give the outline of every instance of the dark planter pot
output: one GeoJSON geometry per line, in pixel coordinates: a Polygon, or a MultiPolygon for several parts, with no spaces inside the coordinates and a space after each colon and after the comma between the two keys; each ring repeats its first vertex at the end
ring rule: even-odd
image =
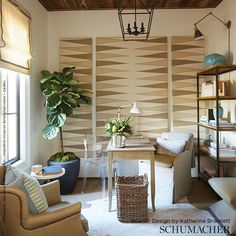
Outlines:
{"type": "Polygon", "coordinates": [[[73,160],[65,162],[57,162],[48,160],[47,162],[48,166],[59,166],[65,169],[65,175],[57,179],[61,182],[60,183],[61,194],[69,194],[73,192],[75,185],[79,175],[80,167],[80,159],[75,159],[77,160],[73,160]]]}

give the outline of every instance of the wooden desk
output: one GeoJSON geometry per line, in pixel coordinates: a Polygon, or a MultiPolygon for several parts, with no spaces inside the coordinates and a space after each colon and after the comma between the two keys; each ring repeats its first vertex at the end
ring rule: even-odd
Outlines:
{"type": "Polygon", "coordinates": [[[112,160],[115,159],[119,159],[140,160],[150,160],[150,166],[151,180],[149,180],[151,183],[151,194],[152,210],[155,211],[155,157],[154,155],[155,149],[148,139],[143,139],[143,143],[141,138],[140,140],[134,138],[132,143],[132,139],[128,139],[124,148],[116,148],[111,145],[111,140],[109,143],[107,147],[108,157],[108,189],[109,205],[108,210],[111,211],[112,201],[112,160]]]}

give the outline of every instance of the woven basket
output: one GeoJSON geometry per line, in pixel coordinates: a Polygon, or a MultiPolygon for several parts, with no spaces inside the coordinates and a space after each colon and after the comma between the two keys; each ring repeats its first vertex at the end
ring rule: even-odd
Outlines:
{"type": "Polygon", "coordinates": [[[117,217],[120,222],[147,222],[148,218],[148,211],[147,207],[148,203],[147,199],[148,193],[148,178],[146,174],[143,176],[132,176],[127,177],[123,176],[118,176],[115,178],[115,182],[117,201],[117,217]]]}

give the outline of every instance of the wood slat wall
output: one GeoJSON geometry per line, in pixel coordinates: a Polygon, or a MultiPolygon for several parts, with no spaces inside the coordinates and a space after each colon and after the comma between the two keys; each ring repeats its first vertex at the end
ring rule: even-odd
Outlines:
{"type": "MultiPolygon", "coordinates": [[[[79,39],[60,39],[60,68],[67,67],[76,67],[77,71],[74,74],[79,81],[80,82],[79,87],[87,90],[92,91],[92,38],[81,38],[79,39]]],[[[74,112],[72,117],[67,118],[66,124],[63,127],[63,135],[64,145],[65,151],[72,151],[81,157],[83,154],[84,145],[83,142],[85,135],[92,133],[92,105],[83,105],[74,112]]]]}
{"type": "Polygon", "coordinates": [[[197,86],[196,73],[200,71],[203,67],[203,63],[205,52],[205,41],[203,40],[194,41],[191,37],[172,37],[171,41],[172,57],[172,81],[173,115],[173,126],[175,131],[186,131],[191,132],[195,135],[197,130],[196,125],[197,115],[196,117],[197,109],[197,86]]]}
{"type": "MultiPolygon", "coordinates": [[[[151,38],[147,41],[124,41],[120,38],[96,38],[96,56],[97,60],[96,65],[97,80],[96,85],[97,89],[96,93],[97,127],[97,135],[102,136],[106,140],[104,125],[107,118],[116,117],[119,106],[132,104],[135,100],[143,110],[142,114],[138,117],[133,117],[132,123],[136,132],[144,135],[148,137],[155,137],[159,134],[168,130],[168,88],[167,65],[167,37],[157,37],[151,38]]],[[[130,116],[129,111],[131,107],[121,109],[121,116],[130,116]]]]}
{"type": "MultiPolygon", "coordinates": [[[[154,138],[163,132],[168,131],[168,82],[167,37],[150,37],[149,41],[124,41],[120,38],[96,38],[96,57],[96,135],[101,137],[105,144],[109,138],[105,133],[105,122],[107,118],[113,118],[117,116],[118,107],[121,105],[131,105],[132,101],[137,101],[144,112],[139,117],[133,117],[132,124],[135,128],[135,133],[144,135],[151,138],[154,138]]],[[[173,127],[175,131],[188,131],[196,134],[196,72],[202,69],[205,52],[205,41],[193,41],[191,37],[171,37],[172,84],[173,116],[173,127]]],[[[67,66],[75,66],[78,70],[76,74],[80,83],[80,87],[92,91],[92,39],[87,38],[77,39],[60,39],[60,68],[67,66]]],[[[85,135],[92,133],[92,106],[85,105],[80,107],[74,114],[74,116],[68,119],[66,124],[63,128],[65,150],[75,152],[81,156],[83,148],[83,139],[85,135]]],[[[121,116],[129,116],[130,107],[121,109],[121,116]]]]}

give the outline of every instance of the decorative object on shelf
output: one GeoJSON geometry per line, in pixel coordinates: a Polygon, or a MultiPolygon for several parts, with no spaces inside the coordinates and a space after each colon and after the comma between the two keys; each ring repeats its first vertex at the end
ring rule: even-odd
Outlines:
{"type": "MultiPolygon", "coordinates": [[[[219,104],[218,109],[218,115],[219,119],[222,119],[224,114],[224,110],[222,106],[219,104]]],[[[213,114],[216,121],[217,118],[217,108],[214,108],[213,110],[213,114]]]]}
{"type": "Polygon", "coordinates": [[[213,81],[207,81],[204,83],[202,83],[201,92],[201,96],[203,97],[214,96],[214,85],[213,81]]]}
{"type": "Polygon", "coordinates": [[[204,144],[203,142],[204,146],[208,146],[208,148],[211,144],[212,141],[213,143],[212,136],[213,135],[209,134],[208,133],[207,138],[204,142],[204,144]]]}
{"type": "Polygon", "coordinates": [[[154,5],[155,1],[146,1],[147,5],[143,4],[143,0],[134,0],[124,1],[120,0],[119,2],[118,13],[122,35],[124,40],[147,40],[149,36],[151,28],[152,21],[154,10],[154,5]],[[129,22],[131,22],[131,17],[133,16],[134,17],[133,22],[133,24],[129,22]]]}
{"type": "Polygon", "coordinates": [[[204,57],[204,66],[207,68],[212,66],[216,66],[225,65],[226,63],[226,61],[225,56],[217,53],[212,53],[214,54],[210,54],[204,57]]]}
{"type": "MultiPolygon", "coordinates": [[[[201,95],[202,97],[215,96],[216,96],[216,83],[215,79],[214,81],[209,80],[211,81],[206,81],[206,82],[202,84],[201,95]]],[[[227,91],[229,86],[229,82],[227,81],[218,81],[218,96],[225,96],[227,95],[227,91]]]]}
{"type": "MultiPolygon", "coordinates": [[[[227,95],[228,85],[229,87],[229,82],[227,81],[220,81],[219,79],[218,84],[218,95],[221,96],[225,96],[227,95]]],[[[214,81],[214,96],[216,96],[216,81],[214,81]]]]}
{"type": "Polygon", "coordinates": [[[126,118],[109,120],[107,120],[106,125],[106,133],[110,135],[112,137],[111,142],[112,140],[112,146],[115,147],[125,147],[125,139],[127,134],[132,134],[132,128],[129,122],[130,122],[130,117],[126,118]]]}
{"type": "Polygon", "coordinates": [[[208,117],[206,116],[201,116],[200,121],[200,123],[204,123],[207,124],[208,122],[208,117]]]}
{"type": "Polygon", "coordinates": [[[64,176],[60,178],[61,192],[64,194],[68,194],[73,191],[76,182],[79,174],[80,160],[74,153],[68,152],[64,152],[62,128],[64,125],[68,116],[71,116],[76,108],[79,108],[81,104],[91,104],[90,92],[85,90],[79,89],[79,81],[74,77],[75,67],[64,67],[62,71],[50,73],[48,70],[41,71],[42,77],[40,81],[40,87],[42,92],[46,99],[45,105],[47,113],[47,117],[48,125],[42,130],[42,134],[44,138],[50,140],[54,138],[60,133],[60,143],[61,151],[51,156],[49,162],[48,160],[48,165],[59,165],[67,170],[64,176]]]}
{"type": "Polygon", "coordinates": [[[207,17],[211,15],[212,16],[220,22],[227,28],[228,32],[228,45],[227,60],[227,64],[230,64],[230,35],[231,22],[230,20],[226,22],[223,21],[216,16],[211,12],[209,12],[209,13],[194,24],[195,27],[194,40],[200,40],[206,37],[204,35],[197,27],[197,23],[198,24],[203,20],[207,18],[207,17]]]}

